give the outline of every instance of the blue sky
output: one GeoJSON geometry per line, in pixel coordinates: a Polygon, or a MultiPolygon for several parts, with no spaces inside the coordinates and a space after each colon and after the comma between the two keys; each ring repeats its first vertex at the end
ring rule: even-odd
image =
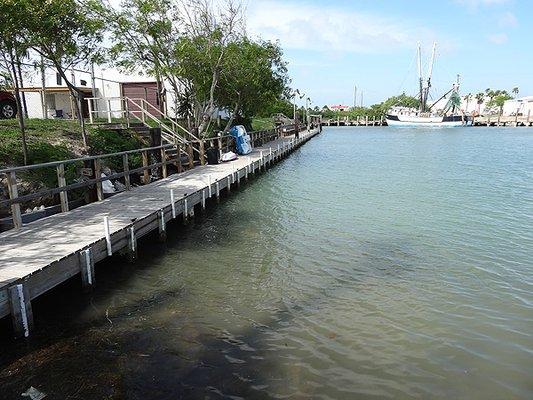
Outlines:
{"type": "Polygon", "coordinates": [[[521,95],[533,95],[533,25],[530,21],[533,14],[533,0],[344,0],[249,0],[247,7],[247,28],[253,35],[272,40],[278,39],[283,47],[294,87],[302,90],[312,98],[314,105],[335,104],[353,104],[353,87],[357,84],[359,93],[363,91],[366,106],[405,91],[409,94],[416,94],[417,74],[415,60],[416,43],[421,42],[423,49],[423,64],[427,65],[433,40],[439,44],[433,78],[433,98],[451,86],[457,73],[461,74],[463,94],[480,92],[487,88],[511,90],[515,86],[519,87],[521,95]]]}

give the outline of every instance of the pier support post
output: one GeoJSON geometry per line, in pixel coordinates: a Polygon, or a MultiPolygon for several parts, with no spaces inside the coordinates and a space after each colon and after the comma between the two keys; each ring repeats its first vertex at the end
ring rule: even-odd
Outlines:
{"type": "Polygon", "coordinates": [[[183,205],[183,224],[185,225],[188,223],[189,215],[188,199],[185,197],[184,196],[183,205]]]}
{"type": "Polygon", "coordinates": [[[136,227],[132,226],[127,229],[128,239],[128,259],[131,263],[132,262],[136,260],[138,255],[137,250],[137,240],[135,232],[135,228],[136,227]]]}
{"type": "Polygon", "coordinates": [[[170,189],[171,208],[172,212],[172,218],[175,219],[176,217],[176,207],[174,193],[173,189],[170,189]]]}
{"type": "Polygon", "coordinates": [[[82,286],[84,292],[88,292],[92,291],[94,287],[95,281],[94,260],[92,255],[91,248],[83,250],[79,253],[80,261],[80,270],[82,286]]]}
{"type": "Polygon", "coordinates": [[[110,234],[109,220],[108,216],[104,216],[104,230],[106,243],[107,253],[108,256],[112,256],[112,246],[110,234]]]}
{"type": "Polygon", "coordinates": [[[33,328],[33,317],[30,298],[27,286],[21,283],[22,284],[16,284],[8,288],[9,303],[15,338],[29,337],[30,333],[33,328]]]}
{"type": "Polygon", "coordinates": [[[212,196],[212,182],[211,175],[208,175],[208,197],[211,198],[212,196]]]}
{"type": "Polygon", "coordinates": [[[158,211],[159,231],[159,240],[163,242],[164,241],[166,240],[166,223],[165,221],[164,210],[162,209],[158,211]]]}
{"type": "Polygon", "coordinates": [[[205,189],[202,189],[202,200],[201,205],[202,207],[202,211],[205,211],[206,209],[206,196],[205,189]]]}
{"type": "Polygon", "coordinates": [[[231,179],[229,174],[227,177],[227,189],[228,195],[231,191],[231,179]]]}
{"type": "Polygon", "coordinates": [[[220,189],[218,180],[217,180],[215,185],[216,187],[216,200],[218,204],[220,201],[220,189]]]}

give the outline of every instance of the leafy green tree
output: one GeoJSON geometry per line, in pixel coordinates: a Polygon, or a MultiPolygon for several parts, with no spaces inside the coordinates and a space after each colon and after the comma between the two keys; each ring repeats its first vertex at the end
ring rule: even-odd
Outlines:
{"type": "Polygon", "coordinates": [[[100,19],[91,17],[91,10],[86,8],[83,4],[75,0],[49,0],[45,1],[21,0],[3,0],[9,8],[13,8],[13,12],[24,16],[17,21],[18,31],[26,45],[51,62],[58,73],[65,82],[74,100],[75,111],[81,127],[83,143],[86,149],[88,148],[88,141],[81,108],[83,94],[68,77],[66,71],[78,65],[83,65],[98,60],[104,25],[100,19]]]}
{"type": "Polygon", "coordinates": [[[488,108],[497,107],[499,110],[500,115],[503,111],[503,107],[506,101],[512,99],[512,95],[511,97],[508,92],[504,90],[498,90],[493,93],[493,97],[491,98],[487,104],[488,108]]]}
{"type": "Polygon", "coordinates": [[[517,97],[519,93],[519,89],[518,87],[514,87],[512,90],[512,92],[515,98],[517,97]]]}
{"type": "Polygon", "coordinates": [[[227,49],[224,63],[221,70],[220,81],[215,92],[216,101],[219,106],[231,111],[225,130],[229,130],[234,120],[237,116],[248,119],[259,113],[270,104],[281,98],[287,91],[288,78],[286,64],[283,60],[281,48],[277,43],[265,42],[254,42],[247,38],[243,38],[241,40],[229,44],[227,49]]]}
{"type": "Polygon", "coordinates": [[[18,75],[20,76],[20,57],[26,53],[28,45],[24,39],[20,34],[20,27],[24,22],[24,15],[13,7],[12,1],[7,0],[0,3],[0,75],[2,79],[2,86],[13,89],[15,99],[17,108],[17,117],[22,140],[23,158],[24,165],[28,165],[28,150],[26,132],[19,81],[18,75]],[[18,65],[18,74],[17,71],[17,63],[18,65]]]}
{"type": "Polygon", "coordinates": [[[108,29],[112,34],[113,41],[107,52],[112,63],[124,72],[151,76],[156,79],[158,86],[158,95],[160,99],[160,105],[164,103],[162,80],[168,82],[174,92],[178,93],[183,85],[176,73],[179,68],[179,60],[175,56],[175,43],[183,35],[179,27],[183,25],[176,3],[170,0],[123,0],[118,9],[103,0],[88,0],[88,7],[94,16],[104,21],[108,29]]]}

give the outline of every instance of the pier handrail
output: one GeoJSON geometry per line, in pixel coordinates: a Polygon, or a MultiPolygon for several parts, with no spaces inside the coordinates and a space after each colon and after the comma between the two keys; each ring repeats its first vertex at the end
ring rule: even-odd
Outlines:
{"type": "Polygon", "coordinates": [[[166,145],[130,150],[113,153],[108,153],[100,155],[79,157],[80,158],[69,159],[29,165],[25,166],[10,167],[8,168],[0,169],[0,174],[6,174],[12,172],[24,171],[29,170],[50,167],[56,166],[62,164],[69,164],[78,162],[89,161],[97,159],[113,157],[122,155],[127,154],[131,154],[138,153],[144,151],[151,151],[163,148],[172,148],[176,145],[168,144],[164,144],[166,145]]]}
{"type": "MultiPolygon", "coordinates": [[[[160,169],[162,178],[168,177],[167,168],[168,164],[174,164],[178,172],[182,172],[185,166],[181,163],[184,156],[187,160],[186,164],[190,168],[195,168],[195,161],[194,152],[198,154],[197,162],[201,165],[206,164],[206,144],[215,143],[219,151],[233,149],[235,137],[225,134],[221,134],[210,138],[196,139],[183,142],[177,141],[175,143],[124,151],[49,162],[24,166],[19,166],[0,169],[0,175],[6,175],[9,199],[0,201],[0,207],[11,207],[11,217],[15,228],[22,228],[21,204],[37,198],[59,194],[61,212],[69,212],[68,192],[77,189],[96,186],[96,195],[97,201],[104,200],[102,182],[124,178],[125,190],[131,190],[130,178],[132,174],[143,173],[142,183],[146,184],[151,182],[149,170],[160,169]],[[18,196],[17,173],[56,167],[57,177],[57,187],[49,188],[32,193],[18,196]],[[65,167],[77,163],[83,163],[83,168],[87,170],[87,174],[81,173],[87,178],[83,181],[67,184],[65,173],[65,167]],[[122,171],[102,177],[103,160],[115,157],[122,157],[122,171]],[[129,155],[140,154],[142,158],[142,166],[130,170],[129,155]],[[156,155],[156,162],[150,163],[149,154],[156,155]]],[[[250,132],[252,148],[281,137],[281,126],[270,130],[250,132]]]]}
{"type": "Polygon", "coordinates": [[[162,111],[143,98],[135,98],[124,96],[112,96],[108,97],[89,97],[84,99],[88,102],[89,119],[90,123],[94,125],[94,114],[107,113],[108,124],[112,122],[112,113],[118,113],[125,118],[128,128],[130,116],[132,116],[139,121],[146,124],[146,116],[160,126],[170,135],[175,136],[181,140],[187,140],[180,135],[180,131],[184,133],[190,138],[195,139],[199,139],[188,130],[162,111]],[[107,110],[93,110],[93,103],[97,101],[104,101],[107,105],[107,110]],[[111,101],[119,101],[121,106],[120,109],[113,110],[111,106],[111,101]],[[129,106],[130,103],[139,109],[131,110],[129,106]],[[154,115],[154,112],[159,115],[160,119],[154,115]],[[140,117],[134,113],[141,113],[140,117]],[[168,121],[172,127],[167,126],[168,121]]]}

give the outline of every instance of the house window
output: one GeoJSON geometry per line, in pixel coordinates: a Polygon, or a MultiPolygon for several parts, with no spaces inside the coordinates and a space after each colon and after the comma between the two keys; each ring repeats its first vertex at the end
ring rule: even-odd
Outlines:
{"type": "Polygon", "coordinates": [[[56,73],[56,84],[59,86],[63,85],[62,84],[62,79],[60,74],[58,73],[56,73]]]}

